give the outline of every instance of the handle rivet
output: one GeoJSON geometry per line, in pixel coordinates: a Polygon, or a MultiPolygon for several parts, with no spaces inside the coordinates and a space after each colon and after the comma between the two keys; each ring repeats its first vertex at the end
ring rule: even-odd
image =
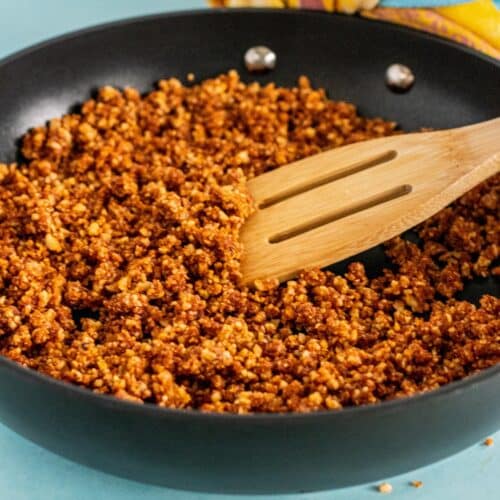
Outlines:
{"type": "Polygon", "coordinates": [[[392,64],[387,68],[385,76],[385,80],[388,87],[392,90],[396,92],[406,92],[411,88],[415,81],[415,77],[413,73],[410,68],[402,64],[392,64]]]}
{"type": "Polygon", "coordinates": [[[247,50],[244,56],[244,61],[247,69],[251,72],[262,72],[269,71],[275,68],[277,58],[275,52],[265,46],[254,46],[247,50]]]}

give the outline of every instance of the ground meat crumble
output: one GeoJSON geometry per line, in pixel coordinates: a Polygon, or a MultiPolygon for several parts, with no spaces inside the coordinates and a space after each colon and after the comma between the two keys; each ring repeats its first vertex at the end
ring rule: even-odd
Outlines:
{"type": "Polygon", "coordinates": [[[418,227],[422,245],[398,237],[387,243],[387,254],[396,266],[369,280],[362,263],[352,263],[344,276],[316,269],[305,271],[280,287],[275,281],[259,281],[251,288],[239,286],[241,248],[237,236],[253,207],[244,184],[247,178],[331,147],[396,133],[394,122],[361,118],[352,104],[331,101],[301,76],[296,88],[242,83],[235,71],[188,87],[173,79],[161,81],[156,90],[143,97],[133,89],[102,88],[96,98],[85,102],[79,114],[68,115],[28,132],[21,147],[26,163],[0,166],[0,352],[11,359],[56,378],[129,400],[152,402],[162,406],[222,412],[282,412],[340,408],[406,396],[432,389],[500,362],[500,299],[485,295],[478,306],[453,298],[467,279],[500,275],[498,261],[500,238],[498,210],[500,175],[490,179],[418,227]]]}

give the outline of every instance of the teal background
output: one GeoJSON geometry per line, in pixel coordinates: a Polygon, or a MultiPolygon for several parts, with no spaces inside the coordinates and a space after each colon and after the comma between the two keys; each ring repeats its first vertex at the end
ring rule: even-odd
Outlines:
{"type": "MultiPolygon", "coordinates": [[[[0,499],[12,500],[217,500],[222,496],[172,490],[125,480],[84,467],[61,458],[29,442],[0,425],[0,499]]],[[[16,0],[0,0],[0,58],[24,47],[50,37],[78,28],[122,18],[172,10],[204,7],[203,0],[16,0]]],[[[479,443],[463,452],[437,464],[398,477],[385,479],[394,487],[390,499],[449,500],[491,500],[500,499],[500,432],[495,435],[496,445],[487,447],[479,443]],[[423,481],[425,485],[418,490],[410,486],[409,482],[417,479],[423,481]]],[[[273,500],[360,500],[381,498],[372,484],[334,491],[309,494],[272,496],[273,500]]],[[[252,497],[230,495],[221,497],[225,500],[237,499],[244,500],[252,497]]],[[[425,436],[415,436],[414,439],[425,439],[425,436]]],[[[399,0],[387,0],[393,5],[399,0]]],[[[264,499],[272,497],[260,496],[255,499],[264,499]]]]}

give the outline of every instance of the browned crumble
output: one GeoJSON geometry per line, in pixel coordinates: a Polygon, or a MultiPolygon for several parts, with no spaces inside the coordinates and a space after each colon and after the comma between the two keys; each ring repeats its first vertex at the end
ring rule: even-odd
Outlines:
{"type": "Polygon", "coordinates": [[[26,134],[22,149],[27,163],[0,166],[0,353],[22,364],[63,380],[132,401],[148,401],[163,406],[221,412],[279,412],[335,409],[401,397],[433,389],[500,362],[500,299],[484,295],[479,306],[452,298],[469,278],[500,275],[498,264],[500,230],[498,215],[499,176],[490,179],[420,226],[421,247],[397,237],[386,246],[396,269],[369,280],[362,263],[352,263],[344,277],[313,268],[280,287],[273,281],[259,281],[252,290],[239,285],[241,247],[238,240],[239,230],[253,208],[244,184],[247,178],[326,149],[395,133],[395,123],[359,117],[353,104],[328,100],[323,90],[314,90],[303,76],[295,88],[242,83],[235,71],[186,88],[176,78],[159,82],[158,89],[142,98],[135,89],[102,88],[96,98],[84,103],[81,113],[64,116],[26,134]]]}
{"type": "Polygon", "coordinates": [[[493,446],[494,442],[494,439],[492,437],[488,437],[484,442],[485,445],[488,446],[493,446]]]}
{"type": "Polygon", "coordinates": [[[381,493],[386,494],[392,493],[393,489],[392,485],[390,483],[384,482],[385,483],[381,483],[378,487],[378,491],[381,493]]]}
{"type": "Polygon", "coordinates": [[[419,480],[414,480],[410,483],[413,487],[417,488],[421,488],[423,486],[423,482],[419,480]]]}

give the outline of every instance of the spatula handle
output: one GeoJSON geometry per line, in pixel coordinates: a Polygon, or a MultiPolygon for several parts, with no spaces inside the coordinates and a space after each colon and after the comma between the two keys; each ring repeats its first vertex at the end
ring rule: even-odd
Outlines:
{"type": "Polygon", "coordinates": [[[449,131],[454,137],[454,142],[456,145],[456,156],[458,161],[469,164],[473,168],[497,155],[500,155],[500,118],[496,118],[491,120],[449,131]]]}

